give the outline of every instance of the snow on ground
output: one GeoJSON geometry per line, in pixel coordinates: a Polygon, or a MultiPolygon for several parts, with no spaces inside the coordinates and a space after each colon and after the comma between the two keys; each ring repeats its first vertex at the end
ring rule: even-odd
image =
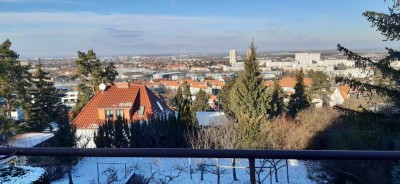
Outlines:
{"type": "MultiPolygon", "coordinates": [[[[45,171],[43,168],[37,167],[21,166],[17,166],[19,167],[13,167],[16,169],[12,169],[11,173],[17,173],[14,171],[22,169],[24,173],[18,174],[18,176],[14,176],[14,177],[9,175],[1,177],[0,178],[0,183],[3,184],[30,184],[40,179],[42,175],[46,174],[45,173],[45,171]]],[[[6,173],[1,173],[4,174],[6,173]]]]}
{"type": "MultiPolygon", "coordinates": [[[[150,183],[205,183],[217,183],[216,167],[217,159],[181,158],[128,158],[92,157],[90,158],[85,158],[78,163],[74,168],[72,173],[74,183],[97,183],[99,178],[100,183],[107,183],[107,176],[114,170],[117,175],[117,180],[113,183],[126,183],[133,173],[143,175],[147,178],[153,177],[150,183]],[[201,172],[198,166],[200,163],[206,163],[214,166],[207,166],[207,170],[204,174],[204,180],[201,182],[201,172]],[[192,170],[190,173],[190,166],[192,170]]],[[[291,184],[316,183],[307,178],[307,167],[303,161],[295,160],[288,160],[289,180],[291,184]]],[[[221,183],[249,183],[249,169],[236,169],[238,181],[233,181],[232,169],[228,168],[220,168],[221,176],[221,183]]],[[[286,167],[283,167],[278,170],[278,183],[288,183],[287,176],[286,167]]],[[[269,172],[269,168],[265,168],[260,177],[266,183],[270,183],[270,179],[275,183],[275,172],[272,173],[272,178],[268,177],[269,172]]],[[[236,166],[241,167],[248,167],[248,159],[236,159],[236,166]]],[[[232,159],[220,159],[220,166],[231,166],[232,159]]],[[[68,176],[64,176],[64,178],[51,183],[68,183],[68,176]]],[[[263,160],[256,160],[256,166],[261,166],[263,160]]],[[[285,160],[281,160],[276,166],[285,165],[285,160]]],[[[265,162],[265,166],[270,166],[269,162],[265,162]]]]}

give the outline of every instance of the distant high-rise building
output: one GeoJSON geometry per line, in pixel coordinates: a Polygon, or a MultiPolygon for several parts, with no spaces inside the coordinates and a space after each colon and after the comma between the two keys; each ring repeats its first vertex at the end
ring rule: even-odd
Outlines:
{"type": "Polygon", "coordinates": [[[237,51],[235,50],[230,50],[230,64],[233,65],[237,62],[237,51]]]}

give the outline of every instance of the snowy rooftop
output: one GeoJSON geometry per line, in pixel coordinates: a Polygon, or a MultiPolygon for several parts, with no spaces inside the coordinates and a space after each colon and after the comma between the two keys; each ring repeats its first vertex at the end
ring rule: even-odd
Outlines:
{"type": "Polygon", "coordinates": [[[225,115],[224,112],[196,112],[196,115],[199,125],[205,126],[218,125],[222,125],[228,121],[228,120],[225,115]]]}
{"type": "Polygon", "coordinates": [[[25,133],[23,134],[19,134],[12,137],[8,144],[9,144],[10,147],[19,147],[28,148],[33,147],[49,139],[55,135],[52,133],[25,133]]]}

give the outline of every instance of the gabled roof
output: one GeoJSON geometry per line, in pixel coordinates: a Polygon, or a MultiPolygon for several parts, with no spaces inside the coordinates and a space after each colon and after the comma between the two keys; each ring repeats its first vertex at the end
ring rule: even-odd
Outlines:
{"type": "MultiPolygon", "coordinates": [[[[295,86],[297,82],[295,78],[289,77],[285,77],[280,80],[279,81],[279,85],[282,87],[295,87],[295,86]]],[[[304,78],[303,80],[305,85],[309,87],[311,86],[312,82],[313,81],[309,78],[304,78]]]]}
{"type": "Polygon", "coordinates": [[[172,112],[165,103],[164,103],[148,88],[144,85],[140,84],[129,84],[125,83],[124,85],[119,84],[107,86],[106,90],[102,91],[98,91],[72,122],[75,125],[79,128],[90,128],[94,127],[105,122],[99,118],[99,109],[129,109],[132,113],[130,119],[133,120],[145,120],[149,118],[153,115],[160,113],[168,113],[172,112]],[[144,106],[144,112],[143,116],[138,117],[138,110],[140,106],[144,106]]]}
{"type": "MultiPolygon", "coordinates": [[[[295,87],[295,86],[297,82],[295,78],[289,77],[283,77],[283,78],[279,80],[279,86],[284,87],[295,87]]],[[[303,78],[304,84],[309,87],[311,87],[312,82],[311,78],[303,78]]],[[[274,81],[270,81],[272,80],[268,81],[264,81],[263,84],[268,87],[270,87],[274,85],[274,81]]]]}
{"type": "Polygon", "coordinates": [[[133,105],[133,100],[131,99],[136,99],[136,95],[138,94],[139,88],[134,85],[129,86],[131,87],[125,88],[112,87],[104,91],[98,91],[100,92],[102,97],[97,107],[98,108],[131,108],[133,105]]]}
{"type": "Polygon", "coordinates": [[[350,88],[351,90],[350,86],[346,85],[340,85],[342,86],[338,86],[338,89],[340,93],[343,98],[343,99],[347,99],[349,98],[347,94],[349,94],[350,88]]]}

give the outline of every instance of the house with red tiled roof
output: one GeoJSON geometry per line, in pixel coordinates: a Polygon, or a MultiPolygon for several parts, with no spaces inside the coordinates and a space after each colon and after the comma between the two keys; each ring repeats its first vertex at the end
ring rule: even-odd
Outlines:
{"type": "MultiPolygon", "coordinates": [[[[282,88],[286,94],[292,94],[295,92],[294,88],[297,82],[295,78],[289,77],[283,77],[283,78],[279,80],[279,84],[282,88]]],[[[312,83],[312,79],[310,78],[304,78],[303,81],[306,87],[311,87],[312,83]]],[[[270,87],[274,85],[274,82],[272,81],[267,81],[263,82],[263,84],[268,87],[270,87]]]]}
{"type": "MultiPolygon", "coordinates": [[[[75,118],[72,122],[77,128],[77,135],[85,137],[89,139],[93,138],[93,133],[97,130],[98,126],[102,124],[107,120],[116,120],[119,116],[130,121],[142,120],[146,120],[154,116],[172,113],[174,112],[163,102],[148,88],[142,84],[134,84],[125,82],[123,83],[119,83],[112,85],[106,85],[104,90],[99,90],[75,118]]],[[[94,148],[94,144],[92,140],[88,146],[94,148]]]]}
{"type": "Polygon", "coordinates": [[[346,100],[350,98],[350,93],[352,93],[350,86],[346,85],[342,85],[337,87],[336,88],[333,93],[330,97],[330,105],[332,106],[339,105],[343,104],[346,100]]]}

